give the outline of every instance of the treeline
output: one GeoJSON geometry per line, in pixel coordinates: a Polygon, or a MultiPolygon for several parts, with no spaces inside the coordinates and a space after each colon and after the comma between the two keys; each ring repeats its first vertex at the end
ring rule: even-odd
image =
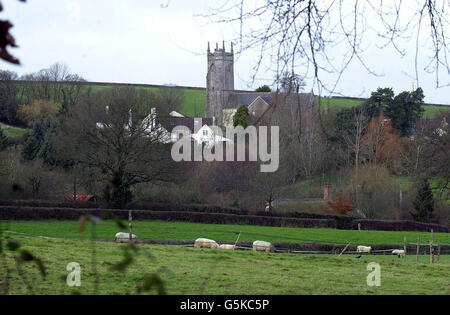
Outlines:
{"type": "MultiPolygon", "coordinates": [[[[303,198],[321,199],[319,212],[332,214],[357,216],[362,219],[411,220],[449,225],[450,151],[449,112],[444,112],[433,120],[423,119],[423,92],[420,88],[395,94],[391,88],[379,88],[360,106],[349,108],[337,108],[324,111],[310,100],[292,92],[300,89],[286,88],[273,96],[271,109],[260,119],[252,120],[243,107],[236,122],[241,125],[257,125],[280,126],[279,169],[273,173],[260,173],[260,162],[191,162],[175,163],[170,156],[171,145],[162,129],[154,128],[156,120],[181,106],[183,96],[180,89],[162,89],[156,92],[130,87],[113,87],[95,90],[90,87],[81,90],[79,83],[82,78],[69,72],[65,67],[56,64],[48,69],[26,77],[27,82],[18,84],[14,74],[4,72],[6,80],[0,80],[0,120],[11,124],[15,123],[29,127],[29,131],[17,146],[3,145],[9,140],[0,134],[0,198],[14,199],[35,198],[51,198],[55,195],[92,194],[110,207],[123,208],[137,203],[186,204],[216,205],[222,208],[241,208],[256,213],[267,210],[271,213],[287,213],[283,209],[275,206],[277,200],[284,198],[298,199],[303,198]],[[332,183],[332,201],[323,202],[323,184],[332,183]],[[408,183],[401,186],[401,179],[408,183]]],[[[308,212],[303,203],[291,212],[296,213],[308,212]]],[[[303,85],[286,83],[287,87],[303,85]]]]}
{"type": "Polygon", "coordinates": [[[83,87],[78,82],[86,82],[82,77],[69,71],[68,67],[62,64],[56,63],[48,68],[39,71],[35,73],[26,74],[19,77],[16,72],[8,71],[0,71],[0,121],[8,124],[25,126],[30,127],[38,120],[49,116],[55,119],[56,113],[66,113],[70,107],[78,101],[83,87]],[[34,101],[39,103],[33,105],[34,101]],[[23,81],[18,84],[18,80],[23,81]]]}

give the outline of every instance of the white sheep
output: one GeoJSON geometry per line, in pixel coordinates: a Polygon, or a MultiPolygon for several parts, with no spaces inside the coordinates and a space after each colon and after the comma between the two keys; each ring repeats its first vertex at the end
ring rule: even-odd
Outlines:
{"type": "Polygon", "coordinates": [[[235,250],[235,245],[225,244],[223,244],[219,246],[219,249],[224,250],[235,250]]]}
{"type": "Polygon", "coordinates": [[[372,246],[365,246],[359,245],[361,246],[357,246],[357,252],[360,253],[371,253],[372,248],[370,247],[372,246]]]}
{"type": "MultiPolygon", "coordinates": [[[[115,236],[115,241],[121,243],[125,242],[129,242],[130,238],[130,234],[128,233],[122,232],[118,232],[115,236]]],[[[136,240],[137,238],[138,237],[134,234],[132,234],[132,240],[136,240]]]]}
{"type": "Polygon", "coordinates": [[[399,259],[400,257],[405,255],[405,251],[402,249],[396,249],[392,251],[392,255],[393,254],[398,256],[399,259]]]}
{"type": "Polygon", "coordinates": [[[199,238],[195,240],[194,247],[199,248],[206,248],[215,249],[219,248],[219,247],[218,243],[213,240],[208,239],[204,238],[199,238]]]}
{"type": "Polygon", "coordinates": [[[272,243],[263,241],[254,241],[253,244],[253,251],[259,251],[270,252],[274,252],[275,250],[274,245],[273,247],[272,243]]]}

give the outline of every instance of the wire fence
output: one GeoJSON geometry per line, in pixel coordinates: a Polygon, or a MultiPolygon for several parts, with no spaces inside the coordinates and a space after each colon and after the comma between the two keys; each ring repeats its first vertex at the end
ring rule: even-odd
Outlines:
{"type": "MultiPolygon", "coordinates": [[[[151,230],[167,232],[185,232],[194,233],[200,237],[209,236],[212,234],[233,235],[234,239],[239,236],[247,236],[247,239],[252,238],[286,241],[280,246],[276,246],[275,252],[282,253],[307,254],[341,254],[344,243],[336,244],[329,249],[325,250],[315,250],[314,247],[319,248],[323,245],[332,245],[332,242],[319,241],[315,239],[302,238],[279,235],[232,230],[220,230],[179,227],[167,227],[148,225],[133,225],[133,233],[147,235],[142,231],[151,230]],[[292,244],[293,246],[288,246],[285,244],[292,244]],[[305,244],[310,244],[309,246],[305,246],[305,244]],[[309,247],[307,249],[301,247],[309,247]]],[[[28,237],[33,237],[51,239],[90,240],[93,238],[87,233],[83,235],[69,235],[71,234],[58,235],[58,233],[26,232],[16,229],[16,223],[61,225],[72,226],[73,231],[77,230],[78,222],[56,221],[0,221],[2,228],[12,234],[28,237]]],[[[194,241],[181,241],[173,238],[169,239],[139,237],[139,242],[155,244],[160,244],[184,246],[194,246],[194,241]]],[[[392,255],[393,250],[403,249],[404,244],[399,241],[398,245],[385,245],[375,244],[374,247],[384,246],[384,248],[371,250],[370,254],[375,255],[392,255]]],[[[441,255],[446,255],[450,254],[450,244],[443,243],[437,244],[433,244],[433,252],[439,251],[441,255]]],[[[102,235],[95,237],[96,241],[114,242],[113,235],[107,237],[105,234],[110,232],[103,231],[102,235]]],[[[104,221],[96,224],[97,227],[104,227],[116,231],[118,227],[116,223],[109,223],[104,221]]],[[[419,246],[419,255],[428,255],[430,251],[430,245],[421,243],[419,246]]],[[[246,242],[240,242],[236,249],[243,250],[251,250],[252,246],[246,242]]],[[[411,251],[411,247],[417,247],[417,243],[407,243],[408,248],[408,254],[416,254],[416,250],[411,251]]],[[[352,254],[365,255],[367,254],[349,250],[342,253],[345,254],[352,254]]],[[[353,239],[351,244],[355,245],[358,243],[358,239],[353,239]]],[[[228,237],[229,241],[220,243],[231,243],[231,237],[228,237]]],[[[360,243],[364,243],[361,239],[360,243]]],[[[368,240],[364,240],[366,244],[368,240]]]]}

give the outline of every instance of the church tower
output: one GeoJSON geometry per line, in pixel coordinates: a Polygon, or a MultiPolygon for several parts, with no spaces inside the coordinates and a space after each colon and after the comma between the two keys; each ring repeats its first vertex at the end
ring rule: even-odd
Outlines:
{"type": "Polygon", "coordinates": [[[228,99],[229,94],[234,90],[234,59],[233,44],[231,43],[231,52],[226,52],[225,47],[225,43],[223,42],[222,48],[219,48],[217,43],[214,52],[211,52],[209,43],[208,42],[207,57],[208,66],[207,79],[206,108],[205,113],[205,117],[215,117],[218,124],[222,124],[222,111],[228,99]]]}

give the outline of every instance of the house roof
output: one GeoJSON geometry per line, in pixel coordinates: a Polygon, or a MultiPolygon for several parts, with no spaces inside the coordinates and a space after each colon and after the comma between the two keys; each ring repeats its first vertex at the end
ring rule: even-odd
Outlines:
{"type": "Polygon", "coordinates": [[[185,117],[185,116],[176,111],[173,111],[169,113],[169,116],[174,117],[185,117]]]}
{"type": "MultiPolygon", "coordinates": [[[[72,195],[60,195],[52,197],[56,200],[65,201],[74,201],[74,196],[72,195]]],[[[76,195],[76,201],[93,201],[95,196],[93,195],[76,195]]]]}
{"type": "Polygon", "coordinates": [[[183,126],[187,127],[190,131],[192,134],[196,128],[199,129],[203,126],[206,125],[212,125],[213,123],[213,119],[211,118],[201,118],[179,117],[160,117],[162,118],[157,118],[157,122],[163,126],[167,131],[171,132],[175,127],[179,126],[183,126]],[[196,126],[195,123],[201,120],[201,126],[196,126]]]}

